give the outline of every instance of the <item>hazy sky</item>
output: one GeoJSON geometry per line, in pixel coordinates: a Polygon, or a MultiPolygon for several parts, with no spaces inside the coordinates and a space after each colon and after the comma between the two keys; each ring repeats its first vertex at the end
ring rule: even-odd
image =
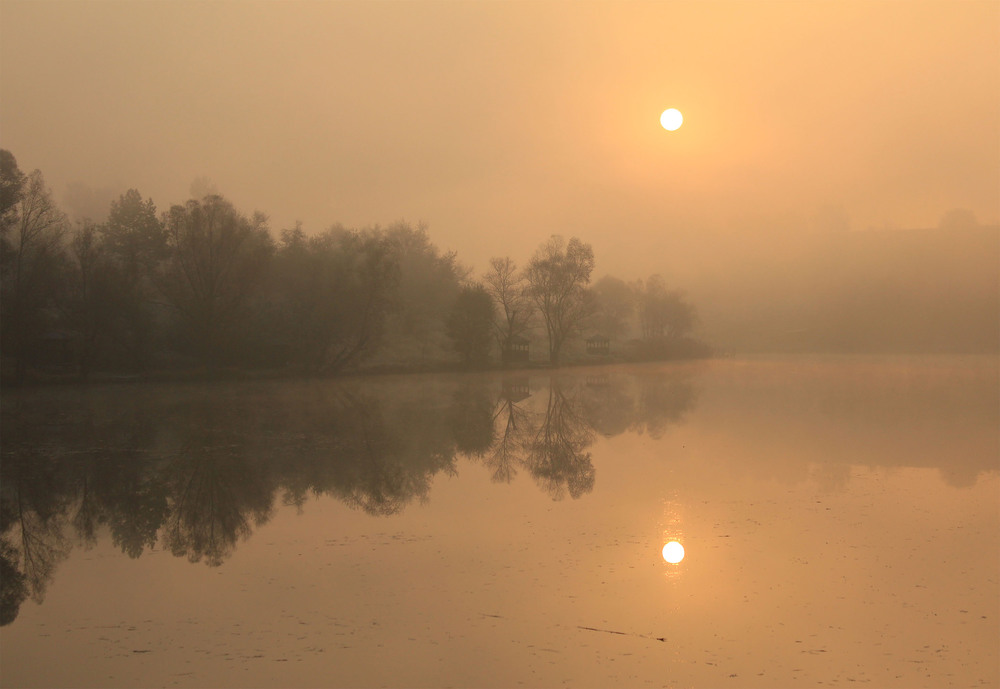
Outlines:
{"type": "Polygon", "coordinates": [[[838,223],[846,215],[852,228],[933,226],[949,208],[970,208],[982,222],[995,223],[1000,215],[1000,1],[611,2],[204,2],[0,1],[0,146],[12,150],[23,170],[40,168],[66,210],[79,210],[135,187],[162,209],[188,198],[193,179],[204,175],[243,211],[264,210],[277,230],[301,219],[309,232],[334,224],[361,225],[404,219],[427,222],[433,241],[478,269],[493,255],[509,254],[522,263],[549,233],[572,234],[594,244],[599,271],[630,277],[683,263],[685,254],[706,256],[720,243],[744,244],[838,223]],[[668,106],[682,110],[686,124],[674,134],[662,130],[657,117],[668,106]]]}

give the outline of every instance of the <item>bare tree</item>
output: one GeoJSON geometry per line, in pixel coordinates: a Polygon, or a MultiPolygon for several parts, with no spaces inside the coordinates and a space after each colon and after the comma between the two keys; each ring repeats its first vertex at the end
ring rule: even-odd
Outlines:
{"type": "Polygon", "coordinates": [[[494,323],[494,332],[501,355],[507,349],[511,340],[526,333],[531,328],[531,319],[536,309],[527,290],[527,282],[523,274],[518,271],[515,262],[508,257],[493,257],[490,262],[491,268],[483,277],[484,285],[497,307],[494,323]]]}
{"type": "Polygon", "coordinates": [[[567,339],[577,333],[586,320],[594,313],[594,296],[586,289],[594,266],[594,258],[591,246],[574,237],[566,244],[560,236],[554,235],[536,251],[525,272],[530,294],[545,322],[549,344],[550,364],[558,366],[560,353],[567,339]]]}

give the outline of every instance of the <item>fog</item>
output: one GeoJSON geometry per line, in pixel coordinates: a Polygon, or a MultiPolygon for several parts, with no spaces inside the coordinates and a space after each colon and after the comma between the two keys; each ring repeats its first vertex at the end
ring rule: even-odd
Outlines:
{"type": "Polygon", "coordinates": [[[594,248],[595,274],[631,280],[661,273],[671,288],[683,290],[700,311],[700,335],[721,350],[873,349],[972,350],[996,349],[1000,206],[1000,6],[995,2],[384,2],[4,2],[0,7],[0,146],[12,152],[25,173],[38,168],[69,218],[103,222],[110,202],[132,187],[163,211],[207,190],[218,191],[243,213],[266,212],[272,234],[300,222],[310,237],[338,223],[348,227],[424,222],[433,243],[480,276],[493,256],[510,256],[522,266],[550,234],[577,237],[594,248]],[[884,332],[844,344],[829,332],[869,328],[901,308],[909,314],[884,332]],[[676,133],[661,129],[658,114],[670,106],[682,110],[686,121],[676,133]],[[913,324],[941,316],[933,329],[955,337],[930,335],[913,324]],[[867,304],[860,326],[841,314],[867,304]]]}

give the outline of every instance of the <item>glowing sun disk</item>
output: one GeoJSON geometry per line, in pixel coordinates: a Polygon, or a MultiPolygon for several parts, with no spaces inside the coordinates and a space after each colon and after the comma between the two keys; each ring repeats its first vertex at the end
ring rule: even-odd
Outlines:
{"type": "Polygon", "coordinates": [[[675,131],[680,128],[683,122],[683,115],[679,110],[672,108],[664,111],[660,117],[660,122],[664,129],[671,131],[675,131]]]}

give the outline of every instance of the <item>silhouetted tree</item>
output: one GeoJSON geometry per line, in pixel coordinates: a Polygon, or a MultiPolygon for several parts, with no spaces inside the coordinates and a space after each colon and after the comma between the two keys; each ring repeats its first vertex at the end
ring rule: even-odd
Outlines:
{"type": "Polygon", "coordinates": [[[12,157],[4,157],[4,203],[14,202],[4,210],[0,227],[0,305],[3,320],[2,337],[4,354],[16,359],[16,378],[19,383],[24,379],[26,362],[32,346],[43,334],[54,318],[45,312],[52,307],[58,291],[60,273],[64,259],[61,243],[65,220],[53,201],[40,171],[36,170],[29,174],[18,189],[19,172],[12,157]]]}
{"type": "Polygon", "coordinates": [[[385,229],[375,228],[366,232],[385,237],[392,248],[392,255],[399,266],[399,286],[396,295],[396,306],[389,319],[387,344],[391,346],[393,356],[398,360],[420,361],[447,356],[451,349],[446,333],[446,322],[467,274],[466,270],[461,267],[454,252],[441,252],[430,240],[424,227],[415,227],[401,221],[385,229]]]}
{"type": "Polygon", "coordinates": [[[495,257],[490,260],[490,270],[483,276],[484,286],[496,305],[494,324],[494,332],[500,353],[506,351],[512,338],[522,336],[530,329],[531,319],[535,310],[534,305],[528,292],[526,278],[517,269],[516,264],[508,257],[499,258],[495,257]]]}
{"type": "Polygon", "coordinates": [[[667,337],[678,338],[689,334],[696,321],[696,310],[684,297],[681,292],[668,290],[662,277],[654,274],[644,283],[640,280],[635,285],[639,322],[643,337],[649,339],[667,337]]]}
{"type": "Polygon", "coordinates": [[[152,199],[143,200],[138,190],[131,189],[111,203],[107,222],[100,229],[105,254],[114,267],[117,282],[116,317],[109,333],[126,353],[131,367],[141,370],[148,366],[152,351],[155,328],[155,319],[153,279],[156,267],[168,254],[167,234],[163,223],[157,218],[156,209],[152,199]]]}
{"type": "Polygon", "coordinates": [[[96,358],[107,346],[106,339],[115,329],[117,319],[122,310],[125,284],[121,277],[121,271],[109,259],[104,243],[100,241],[95,226],[85,223],[73,232],[69,245],[68,269],[63,277],[62,294],[59,301],[66,322],[77,335],[77,355],[81,377],[86,379],[96,358]]]}
{"type": "Polygon", "coordinates": [[[5,149],[0,149],[0,221],[5,227],[7,222],[11,222],[14,218],[8,218],[9,214],[13,213],[15,206],[21,198],[27,178],[21,171],[18,166],[15,158],[11,152],[5,149]]]}
{"type": "Polygon", "coordinates": [[[592,289],[596,302],[596,312],[593,324],[596,329],[610,338],[620,338],[628,332],[631,319],[635,309],[635,294],[628,284],[618,278],[611,276],[604,276],[593,285],[592,289]]]}
{"type": "Polygon", "coordinates": [[[356,364],[375,353],[381,344],[386,320],[391,310],[398,281],[399,269],[390,245],[385,238],[373,233],[362,233],[335,227],[316,237],[309,238],[298,228],[283,232],[275,266],[275,307],[277,316],[271,323],[291,360],[319,372],[335,372],[356,364]]]}
{"type": "Polygon", "coordinates": [[[574,237],[566,244],[560,236],[554,236],[536,251],[525,272],[531,296],[544,320],[548,337],[550,363],[557,365],[564,344],[569,337],[577,333],[583,324],[594,312],[593,296],[586,290],[594,264],[593,248],[574,237]]]}
{"type": "Polygon", "coordinates": [[[123,266],[130,279],[138,280],[144,272],[148,272],[161,260],[166,257],[168,248],[167,237],[163,223],[158,219],[155,205],[152,199],[143,200],[141,195],[136,189],[130,189],[111,203],[107,221],[100,229],[109,254],[117,259],[123,266]]]}
{"type": "Polygon", "coordinates": [[[491,297],[481,285],[473,285],[462,289],[457,298],[447,321],[447,333],[465,365],[482,365],[489,359],[495,310],[491,297]]]}
{"type": "Polygon", "coordinates": [[[183,338],[197,356],[211,365],[234,359],[235,349],[242,346],[239,338],[247,336],[248,308],[262,286],[274,248],[263,213],[247,219],[222,197],[210,195],[201,201],[191,200],[185,206],[174,205],[165,217],[170,257],[158,281],[160,289],[180,318],[183,338]]]}

